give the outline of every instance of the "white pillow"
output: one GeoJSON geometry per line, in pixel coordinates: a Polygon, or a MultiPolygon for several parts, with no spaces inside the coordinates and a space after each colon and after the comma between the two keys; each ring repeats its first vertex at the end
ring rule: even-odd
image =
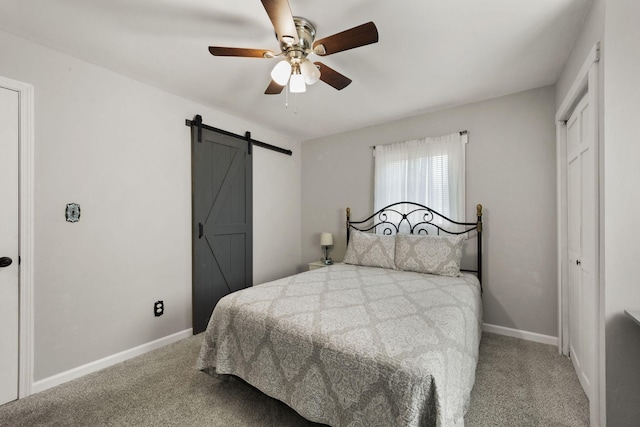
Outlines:
{"type": "Polygon", "coordinates": [[[465,235],[451,235],[443,236],[398,234],[396,237],[395,256],[395,264],[396,268],[401,270],[455,277],[460,275],[460,266],[462,255],[463,243],[465,239],[465,235]]]}
{"type": "Polygon", "coordinates": [[[362,232],[357,230],[351,230],[350,234],[350,238],[343,263],[365,266],[388,268],[395,268],[394,256],[395,250],[395,235],[382,235],[362,232]]]}

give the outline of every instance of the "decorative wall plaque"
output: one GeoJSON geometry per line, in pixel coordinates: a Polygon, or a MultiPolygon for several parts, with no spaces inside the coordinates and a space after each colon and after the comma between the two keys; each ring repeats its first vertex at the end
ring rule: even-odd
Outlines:
{"type": "Polygon", "coordinates": [[[80,217],[80,205],[75,203],[70,203],[66,205],[65,213],[66,221],[69,222],[78,222],[80,217]]]}

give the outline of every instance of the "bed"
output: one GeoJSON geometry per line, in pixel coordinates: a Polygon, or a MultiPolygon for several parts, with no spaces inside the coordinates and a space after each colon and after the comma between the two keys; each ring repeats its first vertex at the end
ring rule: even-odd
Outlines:
{"type": "Polygon", "coordinates": [[[465,223],[452,221],[427,207],[403,201],[389,206],[360,221],[351,221],[349,208],[346,223],[348,244],[344,262],[302,273],[235,292],[220,300],[212,313],[196,367],[211,374],[237,376],[266,394],[285,403],[309,420],[334,426],[463,426],[475,377],[482,322],[481,291],[482,207],[478,204],[477,221],[465,223]],[[471,249],[475,262],[469,270],[461,268],[462,252],[471,249]],[[454,264],[450,258],[458,259],[458,270],[454,264]]]}

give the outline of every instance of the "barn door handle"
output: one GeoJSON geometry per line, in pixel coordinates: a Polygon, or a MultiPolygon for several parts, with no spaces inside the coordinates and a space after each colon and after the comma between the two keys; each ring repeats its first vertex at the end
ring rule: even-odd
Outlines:
{"type": "Polygon", "coordinates": [[[576,265],[580,266],[581,265],[581,261],[580,260],[576,260],[576,265]]]}
{"type": "Polygon", "coordinates": [[[198,238],[202,238],[203,236],[203,225],[204,224],[200,223],[198,225],[199,232],[198,230],[198,238]]]}
{"type": "Polygon", "coordinates": [[[0,268],[4,268],[10,266],[12,263],[13,262],[11,258],[9,257],[1,257],[0,260],[0,268]]]}

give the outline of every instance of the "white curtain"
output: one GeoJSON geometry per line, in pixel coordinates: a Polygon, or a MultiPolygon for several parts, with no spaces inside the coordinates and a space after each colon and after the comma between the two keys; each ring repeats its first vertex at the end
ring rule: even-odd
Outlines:
{"type": "Polygon", "coordinates": [[[396,202],[407,201],[419,203],[431,208],[449,218],[458,221],[465,221],[465,147],[467,140],[467,133],[456,133],[374,147],[375,164],[374,195],[375,211],[396,202]]]}

